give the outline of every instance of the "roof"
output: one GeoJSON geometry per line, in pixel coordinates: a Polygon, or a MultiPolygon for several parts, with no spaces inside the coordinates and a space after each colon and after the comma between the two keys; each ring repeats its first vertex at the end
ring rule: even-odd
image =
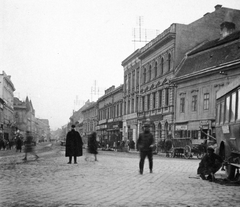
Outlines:
{"type": "Polygon", "coordinates": [[[239,59],[240,59],[240,30],[229,35],[223,39],[215,39],[217,40],[210,41],[197,48],[196,50],[192,50],[187,56],[180,68],[175,77],[179,77],[200,71],[204,69],[205,69],[216,66],[239,59]]]}

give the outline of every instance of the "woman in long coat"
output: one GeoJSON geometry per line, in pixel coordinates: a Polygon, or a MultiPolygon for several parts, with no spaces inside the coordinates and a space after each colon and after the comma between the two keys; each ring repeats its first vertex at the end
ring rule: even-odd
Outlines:
{"type": "Polygon", "coordinates": [[[66,141],[66,147],[65,156],[70,158],[69,159],[68,165],[69,163],[70,165],[72,161],[72,157],[74,157],[74,164],[77,164],[77,157],[82,156],[83,152],[82,153],[82,148],[83,144],[82,139],[79,133],[75,129],[75,125],[70,126],[72,127],[71,132],[70,130],[67,134],[66,141]]]}
{"type": "Polygon", "coordinates": [[[98,146],[98,144],[96,138],[96,132],[93,132],[90,136],[88,140],[88,152],[94,155],[95,161],[97,161],[97,157],[98,151],[97,152],[98,146]]]}

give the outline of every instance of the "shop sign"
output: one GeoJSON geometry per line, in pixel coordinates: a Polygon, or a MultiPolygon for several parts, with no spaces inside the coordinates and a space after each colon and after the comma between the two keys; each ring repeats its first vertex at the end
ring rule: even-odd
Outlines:
{"type": "Polygon", "coordinates": [[[106,129],[107,127],[106,123],[105,125],[101,125],[100,124],[99,129],[106,129]]]}
{"type": "Polygon", "coordinates": [[[176,130],[187,130],[188,129],[187,125],[176,125],[176,130]]]}
{"type": "Polygon", "coordinates": [[[137,119],[132,119],[134,120],[127,120],[127,125],[129,126],[133,125],[137,125],[137,119]]]}
{"type": "Polygon", "coordinates": [[[203,120],[205,121],[200,121],[200,125],[202,126],[206,126],[207,125],[208,127],[209,124],[207,120],[203,120]]]}
{"type": "Polygon", "coordinates": [[[226,134],[230,133],[229,128],[229,126],[227,125],[223,125],[222,128],[223,133],[226,134]]]}

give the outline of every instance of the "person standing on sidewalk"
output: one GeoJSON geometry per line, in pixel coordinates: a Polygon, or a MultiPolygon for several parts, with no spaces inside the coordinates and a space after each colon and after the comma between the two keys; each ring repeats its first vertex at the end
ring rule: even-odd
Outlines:
{"type": "Polygon", "coordinates": [[[78,131],[75,130],[75,125],[72,125],[71,127],[71,131],[68,132],[66,138],[66,144],[65,157],[69,157],[69,161],[68,164],[71,164],[72,162],[72,157],[74,157],[74,164],[77,164],[77,157],[82,156],[83,152],[82,153],[82,148],[83,144],[82,139],[78,131]]]}
{"type": "Polygon", "coordinates": [[[152,149],[154,145],[155,142],[154,141],[153,135],[150,132],[150,124],[149,122],[145,122],[143,126],[143,133],[140,134],[137,143],[137,148],[140,152],[139,172],[141,174],[143,174],[144,164],[144,162],[147,155],[149,161],[149,165],[150,173],[152,173],[153,165],[153,154],[152,149]]]}
{"type": "Polygon", "coordinates": [[[34,155],[36,160],[40,157],[36,154],[34,145],[33,138],[28,130],[26,133],[26,140],[24,142],[24,146],[25,158],[24,156],[23,160],[27,160],[27,154],[30,153],[34,155]]]}

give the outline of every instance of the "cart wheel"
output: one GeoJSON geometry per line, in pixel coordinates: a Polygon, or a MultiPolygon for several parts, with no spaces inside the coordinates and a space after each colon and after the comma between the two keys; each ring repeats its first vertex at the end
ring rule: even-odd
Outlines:
{"type": "Polygon", "coordinates": [[[201,152],[199,153],[197,153],[197,157],[198,159],[202,159],[205,154],[206,153],[201,152]]]}
{"type": "Polygon", "coordinates": [[[191,157],[191,147],[188,145],[186,145],[184,149],[184,156],[187,160],[188,159],[191,157]]]}

